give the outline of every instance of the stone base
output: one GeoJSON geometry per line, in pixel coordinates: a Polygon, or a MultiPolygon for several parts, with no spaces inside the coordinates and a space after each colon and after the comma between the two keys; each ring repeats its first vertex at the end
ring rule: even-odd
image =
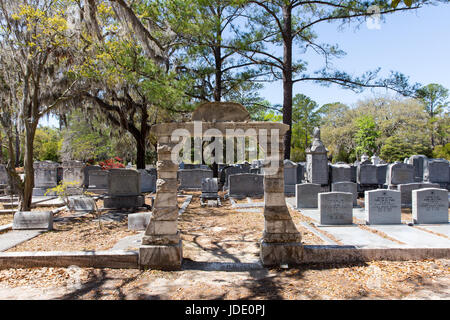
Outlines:
{"type": "Polygon", "coordinates": [[[182,244],[181,239],[178,244],[174,245],[142,245],[139,249],[139,268],[142,269],[171,270],[180,270],[182,262],[182,244]]]}
{"type": "Polygon", "coordinates": [[[131,208],[135,208],[143,206],[145,202],[143,196],[105,196],[104,199],[104,208],[107,209],[114,209],[131,208]]]}
{"type": "Polygon", "coordinates": [[[279,266],[284,264],[291,265],[297,265],[301,263],[303,254],[303,247],[302,243],[298,242],[280,243],[268,243],[264,241],[261,241],[260,248],[260,257],[261,261],[264,266],[279,266]]]}
{"type": "Polygon", "coordinates": [[[101,189],[90,188],[86,189],[86,192],[88,192],[100,195],[103,194],[105,194],[109,191],[106,189],[101,189]]]}
{"type": "Polygon", "coordinates": [[[79,187],[70,187],[66,189],[66,194],[70,196],[81,195],[83,194],[83,188],[79,187]]]}
{"type": "Polygon", "coordinates": [[[285,184],[284,188],[284,192],[286,196],[295,196],[296,192],[296,185],[287,185],[285,184]]]}
{"type": "Polygon", "coordinates": [[[46,188],[33,188],[32,195],[33,196],[57,196],[57,195],[55,191],[52,191],[47,193],[47,190],[52,188],[54,187],[50,187],[46,188]]]}

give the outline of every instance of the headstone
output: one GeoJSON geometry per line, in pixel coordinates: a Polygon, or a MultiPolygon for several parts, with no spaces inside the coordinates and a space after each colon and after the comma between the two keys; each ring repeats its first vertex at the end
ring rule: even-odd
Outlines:
{"type": "Polygon", "coordinates": [[[352,182],[339,182],[335,183],[332,183],[331,187],[331,191],[334,192],[342,192],[351,193],[353,197],[353,206],[357,206],[358,205],[357,201],[358,195],[357,188],[357,184],[352,182]]]}
{"type": "Polygon", "coordinates": [[[296,184],[301,184],[302,182],[305,178],[305,163],[299,162],[297,164],[297,180],[296,184]]]}
{"type": "Polygon", "coordinates": [[[149,173],[146,170],[142,169],[137,170],[140,172],[141,178],[141,193],[148,192],[155,192],[156,190],[156,184],[157,176],[149,173]]]}
{"type": "MultiPolygon", "coordinates": [[[[53,188],[57,186],[57,169],[59,165],[58,163],[50,161],[38,161],[33,163],[34,171],[34,181],[33,196],[43,196],[46,194],[47,190],[53,188]]],[[[56,195],[56,192],[48,192],[47,195],[52,195],[52,196],[56,195]]]]}
{"type": "Polygon", "coordinates": [[[99,194],[103,194],[108,192],[109,171],[107,170],[94,170],[89,172],[89,184],[88,189],[87,191],[99,194]]]}
{"type": "Polygon", "coordinates": [[[0,185],[7,185],[9,182],[8,173],[7,175],[6,166],[4,164],[0,164],[0,185]]]}
{"type": "Polygon", "coordinates": [[[408,159],[408,163],[414,166],[414,181],[417,182],[422,182],[423,180],[424,173],[424,169],[428,160],[427,156],[421,155],[413,155],[408,159]]]}
{"type": "Polygon", "coordinates": [[[353,222],[353,196],[351,193],[341,192],[330,192],[326,193],[319,193],[318,198],[318,204],[320,216],[320,224],[325,225],[351,225],[353,222]]]}
{"type": "Polygon", "coordinates": [[[422,189],[412,191],[412,213],[415,224],[440,224],[449,222],[448,215],[448,192],[446,189],[430,188],[422,189]]]}
{"type": "Polygon", "coordinates": [[[289,160],[284,160],[284,189],[285,195],[287,195],[291,196],[295,195],[295,186],[298,182],[297,173],[297,164],[289,160]]]}
{"type": "Polygon", "coordinates": [[[85,166],[83,162],[75,160],[71,160],[69,161],[65,161],[62,163],[63,171],[63,179],[64,183],[70,183],[67,188],[66,191],[69,195],[82,194],[83,190],[84,176],[84,168],[85,166]]]}
{"type": "Polygon", "coordinates": [[[53,215],[51,211],[19,211],[14,214],[13,223],[13,230],[27,230],[31,229],[46,230],[53,230],[53,215]]]}
{"type": "Polygon", "coordinates": [[[201,198],[206,199],[216,199],[219,197],[218,194],[218,182],[217,178],[204,178],[202,181],[202,191],[201,198]]]}
{"type": "Polygon", "coordinates": [[[377,179],[378,185],[382,186],[386,184],[386,177],[388,166],[387,164],[378,164],[376,165],[377,171],[377,179]]]}
{"type": "Polygon", "coordinates": [[[89,186],[89,177],[91,172],[94,171],[98,171],[103,169],[100,166],[96,165],[86,165],[84,169],[84,179],[83,184],[84,188],[88,188],[89,186]]]}
{"type": "Polygon", "coordinates": [[[141,231],[146,229],[150,220],[151,214],[152,213],[146,212],[144,212],[140,213],[128,214],[128,230],[130,230],[141,231]]]}
{"type": "Polygon", "coordinates": [[[352,180],[352,170],[350,166],[351,165],[343,164],[333,164],[335,165],[330,165],[331,173],[331,183],[343,182],[347,181],[351,182],[352,180]]]}
{"type": "Polygon", "coordinates": [[[450,183],[449,178],[449,161],[444,159],[431,159],[426,162],[424,173],[424,181],[435,183],[439,183],[441,187],[447,189],[450,183]]]}
{"type": "Polygon", "coordinates": [[[382,189],[367,191],[365,193],[365,205],[366,223],[371,225],[382,224],[401,224],[401,195],[399,191],[382,189]]]}
{"type": "Polygon", "coordinates": [[[264,176],[247,173],[243,173],[241,174],[235,174],[229,176],[229,188],[228,193],[230,197],[242,198],[243,197],[253,197],[260,196],[264,195],[264,176]]]}
{"type": "Polygon", "coordinates": [[[184,169],[178,171],[180,184],[178,189],[185,190],[201,190],[203,178],[213,178],[213,171],[208,169],[184,169]]]}
{"type": "Polygon", "coordinates": [[[358,166],[352,165],[350,165],[351,171],[351,180],[349,181],[354,182],[356,183],[357,181],[357,170],[358,166]]]}
{"type": "Polygon", "coordinates": [[[397,186],[397,190],[400,191],[401,195],[401,204],[402,208],[411,208],[412,206],[412,191],[414,190],[428,188],[440,188],[439,184],[423,183],[411,183],[407,184],[401,184],[397,186]]]}
{"type": "Polygon", "coordinates": [[[363,185],[378,185],[377,168],[377,166],[370,164],[360,164],[357,168],[357,180],[358,184],[363,185]]]}
{"type": "Polygon", "coordinates": [[[144,203],[144,198],[141,194],[140,179],[140,174],[137,170],[131,169],[109,169],[108,194],[104,198],[104,207],[110,209],[134,208],[141,207],[144,203]]]}
{"type": "MultiPolygon", "coordinates": [[[[223,175],[224,183],[225,188],[228,188],[228,184],[229,178],[230,175],[246,173],[241,167],[236,165],[226,167],[223,171],[223,175]]],[[[222,178],[221,179],[222,181],[222,178]]]]}
{"type": "Polygon", "coordinates": [[[393,163],[395,164],[390,164],[387,170],[386,184],[390,186],[395,186],[401,184],[414,183],[414,167],[409,164],[399,162],[393,163]]]}
{"type": "Polygon", "coordinates": [[[78,212],[86,212],[88,213],[96,211],[96,208],[95,201],[93,198],[86,196],[70,196],[69,199],[69,206],[68,206],[70,210],[78,212]]]}
{"type": "Polygon", "coordinates": [[[321,190],[321,185],[317,184],[306,183],[302,184],[296,184],[296,200],[297,208],[318,208],[318,195],[321,190]]]}
{"type": "Polygon", "coordinates": [[[306,162],[307,160],[306,168],[307,182],[312,183],[323,185],[328,185],[329,174],[328,171],[328,164],[327,153],[328,151],[325,147],[323,143],[320,139],[320,129],[315,127],[314,132],[314,138],[311,146],[306,149],[306,162]]]}

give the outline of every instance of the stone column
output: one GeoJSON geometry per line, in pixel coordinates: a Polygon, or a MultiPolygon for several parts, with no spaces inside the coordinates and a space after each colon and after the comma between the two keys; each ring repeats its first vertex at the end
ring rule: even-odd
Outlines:
{"type": "Polygon", "coordinates": [[[158,176],[155,201],[154,206],[149,223],[146,229],[139,252],[139,263],[141,268],[146,268],[168,270],[176,270],[181,268],[182,256],[182,244],[177,224],[178,215],[177,194],[177,176],[178,164],[171,161],[171,152],[176,143],[170,143],[170,135],[158,136],[158,157],[157,168],[158,176]]]}
{"type": "Polygon", "coordinates": [[[303,247],[301,243],[301,236],[293,222],[285,202],[284,187],[284,161],[281,160],[284,154],[284,136],[281,136],[278,145],[278,155],[274,154],[267,156],[272,148],[269,142],[267,145],[266,160],[264,166],[264,198],[265,202],[264,213],[265,222],[263,235],[260,248],[260,255],[263,265],[268,266],[278,266],[282,264],[297,264],[302,260],[303,247]],[[278,168],[270,168],[271,164],[278,164],[278,168]]]}

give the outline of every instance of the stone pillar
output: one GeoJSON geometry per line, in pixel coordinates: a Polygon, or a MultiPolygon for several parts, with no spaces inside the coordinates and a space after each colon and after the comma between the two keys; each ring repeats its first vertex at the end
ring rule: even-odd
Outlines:
{"type": "MultiPolygon", "coordinates": [[[[284,162],[282,158],[284,154],[284,136],[281,136],[278,145],[278,155],[271,155],[267,157],[264,166],[264,198],[265,202],[264,213],[265,222],[263,235],[260,248],[260,255],[263,265],[268,266],[278,266],[282,264],[297,264],[302,260],[303,247],[301,243],[301,236],[293,222],[285,202],[284,187],[284,162]],[[269,168],[273,162],[269,160],[274,160],[278,164],[278,168],[269,168]]],[[[266,156],[271,152],[271,146],[268,142],[266,156]]]]}
{"type": "Polygon", "coordinates": [[[62,164],[63,170],[63,183],[71,183],[67,187],[67,193],[71,195],[79,195],[83,193],[84,175],[84,170],[85,166],[83,162],[75,160],[68,161],[64,161],[62,164]]]}
{"type": "Polygon", "coordinates": [[[323,186],[328,185],[329,181],[327,150],[322,142],[320,138],[320,129],[315,127],[314,134],[314,139],[311,146],[306,149],[306,158],[307,162],[306,166],[307,178],[307,182],[312,183],[319,184],[323,186]]]}
{"type": "Polygon", "coordinates": [[[146,268],[168,270],[176,270],[181,268],[182,258],[182,244],[177,222],[178,216],[177,193],[177,176],[178,164],[171,161],[171,152],[176,143],[170,143],[170,136],[165,135],[163,136],[158,136],[158,157],[157,168],[158,176],[155,201],[151,217],[145,232],[139,252],[139,264],[141,268],[146,268]]]}

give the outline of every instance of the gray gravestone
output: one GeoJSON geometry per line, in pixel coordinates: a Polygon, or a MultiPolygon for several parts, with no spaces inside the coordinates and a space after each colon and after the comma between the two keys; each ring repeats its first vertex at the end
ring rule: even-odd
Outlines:
{"type": "Polygon", "coordinates": [[[444,159],[431,159],[426,162],[424,173],[424,181],[435,183],[439,183],[442,188],[447,188],[449,183],[450,183],[449,178],[449,161],[444,159]]]}
{"type": "Polygon", "coordinates": [[[357,188],[357,184],[352,182],[339,182],[335,183],[332,183],[331,187],[331,191],[334,192],[341,192],[352,193],[353,198],[353,206],[357,206],[358,205],[357,200],[358,195],[357,188]]]}
{"type": "Polygon", "coordinates": [[[156,175],[153,175],[149,173],[145,170],[143,169],[139,169],[140,174],[141,178],[141,193],[148,192],[156,192],[156,182],[157,178],[156,175]]]}
{"type": "Polygon", "coordinates": [[[53,215],[51,211],[42,211],[44,212],[36,211],[31,211],[23,212],[19,211],[14,214],[13,223],[13,230],[27,230],[31,229],[48,230],[53,230],[53,215]]]}
{"type": "Polygon", "coordinates": [[[428,188],[426,189],[412,190],[412,213],[415,224],[440,224],[449,222],[448,215],[448,192],[446,189],[428,188]]]}
{"type": "Polygon", "coordinates": [[[224,170],[224,184],[225,188],[229,188],[228,187],[229,176],[232,175],[246,173],[240,166],[233,165],[233,166],[226,167],[224,170]]]}
{"type": "Polygon", "coordinates": [[[401,204],[402,208],[411,208],[412,204],[412,191],[414,190],[428,188],[440,188],[439,184],[423,183],[412,183],[408,184],[401,184],[397,186],[397,190],[400,191],[401,195],[401,204]]]}
{"type": "Polygon", "coordinates": [[[320,216],[320,224],[325,225],[351,225],[353,222],[353,196],[351,193],[341,192],[330,192],[326,193],[319,193],[318,198],[318,204],[320,216]]]}
{"type": "Polygon", "coordinates": [[[306,149],[306,174],[308,182],[323,185],[328,185],[329,180],[327,150],[324,145],[320,138],[320,129],[315,127],[314,132],[314,138],[311,146],[306,149]]]}
{"type": "Polygon", "coordinates": [[[239,197],[237,198],[245,197],[260,196],[264,195],[264,175],[258,175],[247,173],[241,174],[229,175],[229,190],[228,192],[230,197],[239,197]]]}
{"type": "Polygon", "coordinates": [[[202,182],[204,178],[213,178],[213,171],[209,169],[184,169],[178,171],[178,173],[180,184],[179,189],[184,190],[201,190],[202,186],[202,182]]]}
{"type": "Polygon", "coordinates": [[[65,161],[62,163],[63,171],[63,179],[64,183],[71,183],[67,187],[66,192],[69,194],[82,194],[83,190],[84,176],[84,168],[85,166],[83,162],[75,160],[71,160],[69,161],[65,161]]]}
{"type": "Polygon", "coordinates": [[[305,163],[300,162],[298,163],[297,164],[297,183],[295,184],[301,184],[302,182],[305,178],[305,163]]]}
{"type": "Polygon", "coordinates": [[[348,181],[349,182],[353,181],[352,180],[352,170],[349,164],[335,164],[334,165],[330,165],[331,173],[331,183],[344,182],[348,181]]]}
{"type": "Polygon", "coordinates": [[[98,171],[103,169],[100,166],[96,165],[88,165],[83,169],[84,173],[84,179],[83,184],[84,188],[88,188],[89,186],[89,177],[91,172],[94,171],[98,171]]]}
{"type": "Polygon", "coordinates": [[[217,178],[204,178],[202,182],[202,192],[201,197],[205,199],[216,199],[219,197],[218,194],[218,182],[217,178]]]}
{"type": "Polygon", "coordinates": [[[318,195],[321,190],[321,185],[317,184],[306,183],[302,184],[296,184],[296,202],[297,208],[318,208],[318,195]]]}
{"type": "Polygon", "coordinates": [[[134,208],[142,206],[144,203],[144,198],[141,194],[140,179],[140,174],[137,170],[131,169],[109,169],[108,190],[108,194],[104,198],[104,207],[113,209],[130,208],[134,208]]]}
{"type": "Polygon", "coordinates": [[[4,164],[0,164],[0,185],[7,185],[9,182],[9,180],[5,165],[4,164]]]}
{"type": "Polygon", "coordinates": [[[284,160],[284,189],[285,195],[289,195],[291,196],[295,195],[295,184],[296,186],[298,180],[297,175],[297,164],[289,160],[284,160]]]}
{"type": "Polygon", "coordinates": [[[386,184],[386,177],[388,166],[387,164],[378,164],[376,165],[377,169],[377,179],[378,185],[382,186],[386,184]]]}
{"type": "Polygon", "coordinates": [[[399,162],[389,165],[387,172],[386,184],[390,186],[395,186],[401,184],[414,183],[414,168],[412,165],[399,162]]]}
{"type": "Polygon", "coordinates": [[[424,169],[428,160],[427,156],[421,155],[413,155],[408,159],[408,163],[414,166],[414,181],[417,182],[422,182],[423,180],[424,173],[424,169]]]}
{"type": "Polygon", "coordinates": [[[69,198],[69,206],[68,206],[70,210],[78,212],[88,212],[88,213],[96,211],[96,208],[95,201],[93,198],[86,196],[72,196],[70,197],[69,198]]]}
{"type": "MultiPolygon", "coordinates": [[[[34,180],[33,196],[42,196],[46,194],[47,190],[53,188],[57,186],[57,169],[59,165],[58,163],[50,161],[39,161],[33,163],[34,171],[34,180]]],[[[56,192],[50,192],[46,195],[56,195],[56,192]]]]}
{"type": "Polygon", "coordinates": [[[377,190],[367,191],[365,193],[365,208],[366,220],[367,224],[375,225],[378,224],[401,224],[401,203],[400,199],[401,195],[399,191],[382,189],[377,190]]]}
{"type": "Polygon", "coordinates": [[[357,168],[357,182],[361,185],[378,185],[377,168],[377,166],[370,164],[360,164],[357,168]]]}
{"type": "Polygon", "coordinates": [[[88,191],[90,192],[99,193],[97,194],[107,193],[108,190],[109,172],[108,170],[95,170],[89,172],[89,182],[88,191]]]}

